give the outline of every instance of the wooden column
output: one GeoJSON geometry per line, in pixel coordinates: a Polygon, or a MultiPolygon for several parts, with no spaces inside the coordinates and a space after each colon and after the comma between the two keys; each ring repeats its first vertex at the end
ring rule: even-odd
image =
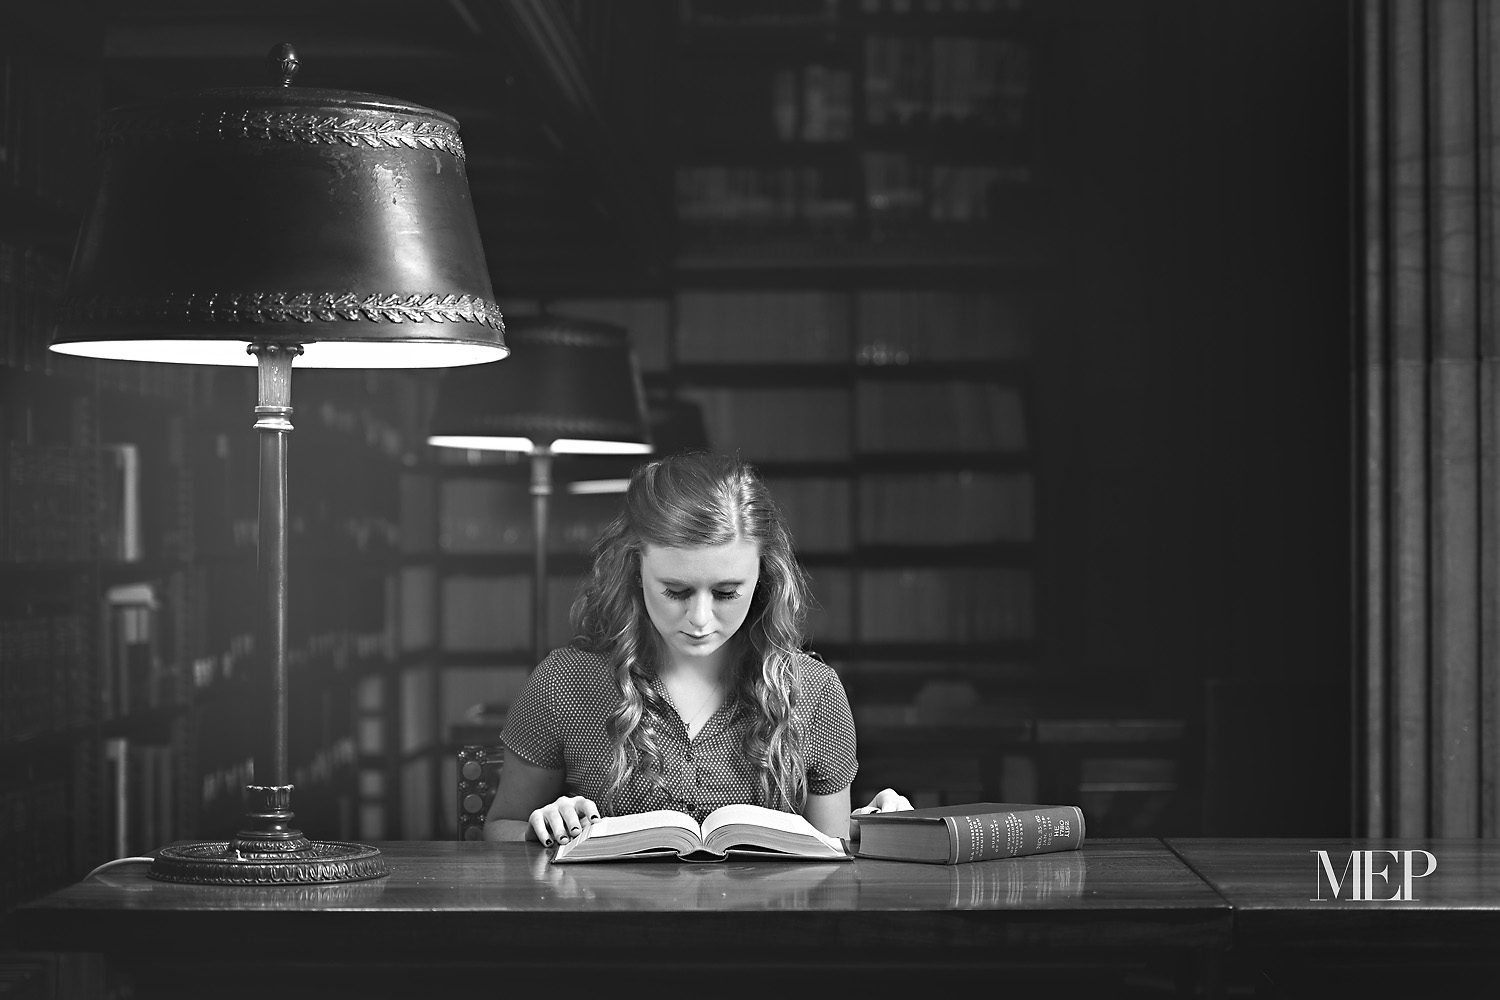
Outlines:
{"type": "Polygon", "coordinates": [[[1496,63],[1500,55],[1500,7],[1481,0],[1363,0],[1359,6],[1361,131],[1354,149],[1362,182],[1358,368],[1360,381],[1361,630],[1357,676],[1361,792],[1357,832],[1373,836],[1500,836],[1496,789],[1500,760],[1500,374],[1500,314],[1496,307],[1498,181],[1493,147],[1500,135],[1496,63]]]}

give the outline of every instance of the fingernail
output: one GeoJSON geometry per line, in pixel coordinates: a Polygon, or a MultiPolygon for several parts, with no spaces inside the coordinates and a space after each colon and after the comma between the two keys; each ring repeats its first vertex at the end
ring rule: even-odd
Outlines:
{"type": "Polygon", "coordinates": [[[549,847],[553,846],[553,839],[549,838],[545,841],[545,845],[549,847]]]}
{"type": "Polygon", "coordinates": [[[580,834],[581,830],[579,827],[573,827],[570,832],[574,837],[580,834]]]}
{"type": "Polygon", "coordinates": [[[565,836],[559,838],[559,844],[566,844],[569,842],[569,838],[565,836]]]}

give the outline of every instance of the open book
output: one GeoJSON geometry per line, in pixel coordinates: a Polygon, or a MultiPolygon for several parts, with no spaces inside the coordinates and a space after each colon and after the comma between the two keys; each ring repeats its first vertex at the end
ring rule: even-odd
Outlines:
{"type": "Polygon", "coordinates": [[[603,818],[593,823],[582,835],[557,848],[551,860],[555,863],[640,859],[673,856],[689,861],[722,861],[730,855],[764,857],[786,860],[847,860],[851,857],[842,841],[825,835],[802,816],[749,804],[731,804],[712,811],[700,825],[690,815],[670,809],[603,818]]]}

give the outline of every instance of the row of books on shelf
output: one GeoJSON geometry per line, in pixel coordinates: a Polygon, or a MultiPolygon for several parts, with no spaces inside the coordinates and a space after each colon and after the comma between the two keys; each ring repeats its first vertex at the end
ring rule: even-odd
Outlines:
{"type": "MultiPolygon", "coordinates": [[[[1015,40],[998,38],[869,36],[864,42],[862,86],[865,123],[890,140],[917,129],[977,136],[1017,133],[1024,127],[1030,88],[1028,48],[1015,40]]],[[[717,84],[713,75],[688,95],[684,118],[690,146],[700,148],[742,144],[752,139],[816,143],[854,139],[855,75],[848,69],[816,63],[748,71],[736,63],[717,84]]]]}
{"type": "Polygon", "coordinates": [[[230,819],[243,811],[243,789],[254,782],[254,761],[252,756],[244,756],[202,768],[200,779],[201,814],[207,816],[220,815],[230,819]]]}
{"type": "Polygon", "coordinates": [[[1024,43],[1004,38],[944,37],[921,38],[874,35],[864,38],[861,95],[855,94],[856,74],[847,68],[815,61],[797,66],[757,67],[738,61],[722,63],[697,76],[684,93],[683,124],[688,149],[739,148],[751,142],[808,143],[839,142],[857,138],[854,119],[857,99],[862,96],[867,137],[899,142],[904,137],[950,137],[956,142],[981,142],[1018,136],[1026,125],[1030,85],[1030,50],[1024,43]]]}
{"type": "Polygon", "coordinates": [[[182,783],[179,779],[180,748],[171,744],[146,743],[122,737],[110,737],[103,740],[105,801],[104,816],[105,843],[111,857],[138,856],[178,838],[180,828],[179,815],[182,783]]]}
{"type": "Polygon", "coordinates": [[[679,167],[675,173],[675,213],[678,221],[696,229],[717,226],[783,228],[795,225],[814,233],[849,235],[857,219],[857,196],[852,177],[843,169],[803,166],[706,165],[679,167]]]}
{"type": "MultiPolygon", "coordinates": [[[[504,480],[455,478],[442,481],[438,493],[438,550],[444,553],[478,554],[531,553],[534,549],[534,528],[531,498],[527,484],[504,480]]],[[[548,512],[547,550],[562,553],[585,553],[621,507],[621,494],[558,494],[554,496],[548,512]]]]}
{"type": "Polygon", "coordinates": [[[94,182],[92,171],[97,163],[96,125],[100,108],[100,87],[97,75],[62,57],[25,50],[20,39],[0,43],[3,71],[0,75],[0,183],[46,203],[77,210],[86,205],[94,182]]]}
{"type": "MultiPolygon", "coordinates": [[[[183,739],[160,742],[111,736],[103,741],[105,807],[103,812],[105,849],[111,857],[135,856],[187,836],[226,835],[244,814],[243,789],[255,781],[254,757],[235,754],[215,764],[200,765],[187,754],[183,739]],[[187,796],[196,796],[197,801],[184,801],[187,796]]],[[[304,759],[293,761],[289,779],[312,807],[312,798],[352,774],[358,758],[353,736],[345,735],[332,739],[304,759]]]]}
{"type": "Polygon", "coordinates": [[[0,555],[9,562],[84,560],[94,557],[99,542],[94,494],[100,473],[100,453],[95,449],[63,445],[10,443],[5,447],[3,491],[0,496],[0,555]]]}
{"type": "Polygon", "coordinates": [[[672,331],[675,361],[685,364],[736,362],[847,362],[851,356],[851,339],[861,335],[851,320],[856,304],[849,294],[820,291],[684,291],[675,296],[675,316],[672,331]]]}
{"type": "Polygon", "coordinates": [[[12,742],[91,723],[98,718],[98,693],[95,687],[96,669],[91,654],[87,623],[81,614],[58,614],[0,618],[0,742],[12,742]]]}
{"type": "Polygon", "coordinates": [[[776,137],[783,141],[798,140],[808,142],[838,141],[850,138],[853,131],[853,75],[849,71],[818,64],[812,64],[800,67],[776,69],[772,79],[772,122],[776,137]]]}
{"type": "Polygon", "coordinates": [[[110,443],[98,447],[10,442],[3,451],[4,473],[0,486],[0,561],[21,562],[83,561],[95,558],[115,562],[135,562],[147,557],[163,559],[187,558],[192,552],[192,484],[190,471],[173,465],[156,470],[153,490],[145,491],[140,448],[131,443],[110,443]]]}
{"type": "Polygon", "coordinates": [[[862,644],[913,643],[951,644],[1023,641],[1033,638],[1035,627],[1034,580],[1029,570],[1005,567],[975,568],[844,569],[817,566],[810,573],[816,608],[809,617],[809,629],[815,643],[857,643],[862,644]]]}
{"type": "Polygon", "coordinates": [[[169,636],[172,623],[166,619],[174,609],[164,607],[156,583],[138,582],[111,587],[106,593],[99,675],[97,681],[102,719],[107,720],[161,708],[184,705],[189,697],[188,677],[175,653],[173,640],[169,636]]]}
{"type": "Polygon", "coordinates": [[[1031,356],[1035,336],[1030,310],[1018,296],[992,292],[967,292],[903,289],[867,289],[854,294],[855,363],[876,365],[930,362],[1015,360],[1031,356]]]}
{"type": "Polygon", "coordinates": [[[1035,603],[1033,574],[1025,569],[987,568],[868,570],[856,574],[859,642],[993,642],[1030,639],[1034,633],[1035,603]]]}
{"type": "Polygon", "coordinates": [[[72,850],[74,841],[73,816],[69,804],[68,785],[62,777],[52,777],[0,788],[0,912],[7,912],[11,906],[64,884],[81,873],[73,871],[72,850]]]}
{"type": "Polygon", "coordinates": [[[734,232],[754,227],[771,232],[794,231],[853,239],[860,216],[858,205],[863,202],[871,225],[887,226],[894,221],[939,225],[980,226],[1006,221],[1025,226],[1034,208],[1030,201],[1032,169],[1024,164],[996,165],[933,164],[927,154],[895,151],[870,151],[860,154],[860,189],[845,170],[839,168],[720,165],[680,167],[676,172],[676,219],[697,233],[734,232]]]}
{"type": "Polygon", "coordinates": [[[1027,9],[1028,0],[751,0],[679,0],[679,16],[685,25],[711,28],[724,27],[826,27],[838,24],[844,17],[854,15],[869,17],[891,16],[902,17],[967,16],[990,17],[1001,14],[1018,14],[1027,9]]]}
{"type": "Polygon", "coordinates": [[[860,382],[855,390],[854,446],[860,452],[903,452],[933,450],[1018,452],[1028,448],[1028,432],[1021,391],[1012,386],[961,381],[900,383],[860,382]]]}
{"type": "Polygon", "coordinates": [[[50,369],[57,357],[48,351],[55,312],[62,296],[66,277],[66,261],[37,247],[7,239],[0,239],[0,364],[16,369],[41,371],[50,369]]]}
{"type": "MultiPolygon", "coordinates": [[[[186,560],[198,551],[254,551],[258,537],[255,480],[229,474],[227,464],[195,452],[195,466],[159,461],[146,473],[141,445],[124,441],[95,447],[10,442],[3,451],[4,475],[0,479],[0,561],[12,562],[186,560]]],[[[357,469],[323,463],[310,468],[317,476],[304,476],[289,511],[289,528],[300,556],[359,555],[399,551],[400,533],[393,480],[389,488],[391,511],[369,509],[383,496],[378,483],[357,474],[357,469]]],[[[256,445],[252,437],[242,446],[247,452],[256,445]]]]}
{"type": "MultiPolygon", "coordinates": [[[[436,586],[440,609],[434,617],[431,596],[413,592],[403,610],[404,627],[412,640],[420,636],[435,640],[443,651],[463,653],[531,650],[533,643],[532,578],[524,575],[456,575],[444,577],[436,586]],[[435,616],[436,631],[430,624],[435,616]]],[[[564,645],[573,635],[568,614],[581,580],[573,576],[555,576],[548,578],[548,644],[564,645]]]]}
{"type": "Polygon", "coordinates": [[[1017,14],[1027,10],[1029,0],[858,0],[857,13],[869,16],[893,15],[901,17],[940,16],[950,15],[967,16],[989,16],[999,14],[1017,14]]]}
{"type": "Polygon", "coordinates": [[[316,633],[290,645],[287,652],[288,669],[309,668],[324,668],[335,671],[342,671],[359,664],[378,664],[393,658],[396,642],[396,628],[393,620],[388,628],[383,622],[379,629],[364,633],[341,629],[316,633]]]}
{"type": "Polygon", "coordinates": [[[709,64],[706,72],[694,72],[691,86],[682,87],[682,118],[687,148],[695,153],[719,148],[740,149],[759,143],[823,143],[849,140],[853,133],[853,74],[847,69],[816,63],[799,66],[750,66],[737,62],[709,64]]]}
{"type": "Polygon", "coordinates": [[[994,291],[868,288],[850,292],[806,291],[685,291],[676,295],[672,343],[678,364],[773,363],[809,363],[891,365],[931,362],[1015,360],[1031,355],[1034,338],[1031,315],[1022,296],[994,291]]]}
{"type": "Polygon", "coordinates": [[[958,381],[888,383],[862,380],[852,393],[842,389],[684,389],[681,394],[701,406],[709,439],[717,450],[736,451],[750,461],[849,461],[857,454],[924,453],[1022,453],[1027,449],[1029,436],[1022,392],[1014,386],[958,381]]]}
{"type": "MultiPolygon", "coordinates": [[[[1023,641],[1033,637],[1035,612],[1034,580],[1029,570],[1010,568],[931,568],[854,570],[816,566],[810,574],[815,606],[808,623],[816,641],[839,643],[951,643],[1023,641]]],[[[413,589],[403,607],[403,629],[412,650],[436,642],[446,652],[510,654],[532,648],[531,578],[515,575],[445,577],[440,584],[440,611],[435,608],[438,598],[427,590],[413,589]]],[[[574,576],[549,579],[548,644],[568,643],[573,633],[567,616],[580,580],[574,576]]]]}
{"type": "Polygon", "coordinates": [[[865,121],[872,126],[908,130],[925,129],[1012,133],[1024,127],[1031,88],[1030,48],[1016,39],[976,37],[921,37],[872,35],[864,40],[863,77],[865,121]]]}
{"type": "MultiPolygon", "coordinates": [[[[179,574],[161,582],[138,582],[108,587],[101,602],[97,647],[85,615],[78,613],[0,617],[0,741],[12,742],[159,709],[185,706],[196,692],[243,681],[256,649],[252,630],[205,637],[202,622],[183,622],[183,614],[205,609],[201,591],[187,597],[188,581],[179,574]],[[182,656],[177,628],[184,625],[196,631],[190,642],[196,648],[214,647],[214,651],[182,656]]],[[[388,660],[395,649],[395,622],[382,597],[377,623],[360,632],[349,628],[324,629],[310,634],[295,634],[286,654],[289,668],[325,666],[336,671],[355,663],[388,660]]]]}
{"type": "Polygon", "coordinates": [[[895,221],[918,223],[966,225],[1008,221],[1021,225],[1026,222],[1033,174],[1029,166],[1022,164],[951,165],[932,162],[926,155],[897,151],[867,151],[860,155],[864,196],[872,226],[886,226],[895,221]]]}
{"type": "Polygon", "coordinates": [[[289,780],[298,788],[309,794],[315,794],[316,789],[333,784],[343,775],[352,773],[357,764],[359,756],[355,737],[351,734],[337,737],[320,747],[305,759],[292,761],[289,780]]]}
{"type": "Polygon", "coordinates": [[[856,546],[956,546],[1002,542],[1024,543],[1034,538],[1033,477],[1028,473],[987,473],[960,471],[917,475],[889,474],[859,476],[857,481],[832,477],[772,478],[767,483],[787,520],[798,550],[805,553],[849,552],[856,546]],[[850,510],[857,510],[857,518],[851,519],[850,510]]]}

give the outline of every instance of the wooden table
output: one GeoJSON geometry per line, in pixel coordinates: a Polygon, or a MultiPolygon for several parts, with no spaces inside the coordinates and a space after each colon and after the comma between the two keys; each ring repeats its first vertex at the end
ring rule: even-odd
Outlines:
{"type": "Polygon", "coordinates": [[[149,880],[143,865],[114,868],[20,908],[15,915],[19,944],[29,950],[98,952],[131,979],[139,996],[244,996],[285,995],[417,996],[521,986],[560,989],[583,980],[590,991],[613,990],[617,978],[656,977],[695,997],[754,982],[764,993],[791,986],[829,988],[995,984],[1002,973],[1017,987],[1104,987],[1128,976],[1166,981],[1189,977],[1230,944],[1230,905],[1157,839],[1090,841],[1081,851],[949,867],[868,860],[832,863],[789,863],[758,860],[703,864],[663,862],[554,866],[537,845],[472,842],[395,842],[379,844],[392,874],[376,881],[306,888],[224,888],[175,885],[149,880]]]}
{"type": "Polygon", "coordinates": [[[1436,996],[1443,990],[1477,984],[1479,995],[1490,995],[1500,983],[1500,840],[1167,839],[1164,843],[1232,905],[1234,953],[1259,968],[1288,996],[1436,996]],[[1373,869],[1386,875],[1360,881],[1359,898],[1353,898],[1351,853],[1375,851],[1373,869]],[[1323,852],[1340,886],[1336,894],[1318,852],[1323,852]],[[1425,851],[1436,860],[1436,869],[1422,877],[1431,863],[1424,855],[1404,856],[1407,851],[1425,851]],[[1409,887],[1405,879],[1408,859],[1416,866],[1409,887]]]}

